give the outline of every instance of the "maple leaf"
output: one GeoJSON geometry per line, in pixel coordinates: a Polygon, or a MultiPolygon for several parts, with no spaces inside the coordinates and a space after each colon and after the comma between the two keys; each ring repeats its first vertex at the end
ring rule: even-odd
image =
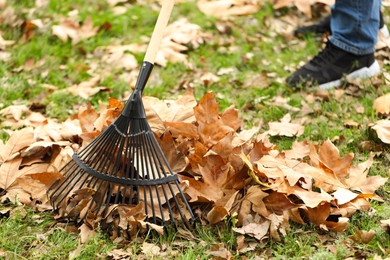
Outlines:
{"type": "Polygon", "coordinates": [[[90,103],[89,102],[87,107],[80,107],[78,112],[78,116],[80,123],[81,130],[84,132],[90,132],[94,131],[94,123],[97,119],[99,115],[98,114],[96,110],[92,107],[90,103]]]}
{"type": "Polygon", "coordinates": [[[164,154],[167,159],[169,164],[172,168],[174,172],[181,172],[185,170],[189,163],[189,161],[183,153],[177,149],[174,141],[173,136],[168,133],[166,133],[161,136],[161,138],[157,139],[164,154]]]}
{"type": "Polygon", "coordinates": [[[203,143],[209,146],[215,144],[230,132],[235,130],[230,127],[224,124],[219,114],[218,110],[219,104],[216,102],[215,97],[212,93],[208,93],[202,97],[202,98],[194,109],[195,117],[198,124],[198,132],[203,143]]]}
{"type": "Polygon", "coordinates": [[[230,212],[231,211],[236,200],[236,198],[239,192],[238,190],[227,190],[223,193],[225,193],[223,197],[217,201],[215,203],[214,207],[209,211],[207,215],[207,219],[209,223],[214,224],[219,222],[223,220],[230,212]]]}
{"type": "Polygon", "coordinates": [[[258,186],[249,186],[248,190],[244,196],[239,200],[237,202],[236,206],[231,210],[238,213],[237,217],[239,225],[245,225],[246,218],[253,213],[255,213],[261,216],[268,216],[270,213],[267,208],[263,199],[269,195],[269,194],[265,192],[258,186]]]}
{"type": "Polygon", "coordinates": [[[314,146],[311,146],[311,150],[310,154],[311,162],[318,168],[324,168],[325,172],[329,170],[332,172],[335,177],[343,183],[345,179],[352,164],[354,156],[352,153],[349,153],[340,158],[340,153],[336,146],[328,139],[327,141],[323,142],[321,146],[319,146],[318,150],[318,154],[314,146]]]}
{"type": "Polygon", "coordinates": [[[371,154],[367,161],[360,163],[356,166],[352,167],[350,171],[349,177],[346,182],[350,189],[355,190],[364,194],[374,194],[377,189],[386,183],[387,179],[380,176],[368,176],[369,170],[374,161],[374,154],[371,154]]]}

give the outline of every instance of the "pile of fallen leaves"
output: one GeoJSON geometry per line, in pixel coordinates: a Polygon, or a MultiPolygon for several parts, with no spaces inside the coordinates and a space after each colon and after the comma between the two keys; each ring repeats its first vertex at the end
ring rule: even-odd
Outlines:
{"type": "MultiPolygon", "coordinates": [[[[229,216],[237,219],[236,232],[254,237],[259,240],[270,236],[276,239],[288,232],[289,222],[312,223],[325,230],[343,231],[348,225],[349,218],[358,210],[369,210],[371,200],[382,200],[375,192],[388,180],[379,176],[367,176],[374,161],[374,153],[368,160],[357,165],[353,164],[353,154],[340,155],[339,150],[328,140],[319,145],[306,142],[295,142],[290,150],[281,151],[269,141],[269,136],[274,135],[277,128],[288,128],[288,121],[272,127],[274,129],[260,134],[258,128],[241,130],[242,124],[237,111],[233,106],[220,113],[214,94],[208,93],[197,103],[190,88],[185,94],[176,100],[161,100],[145,96],[144,102],[148,120],[173,170],[177,173],[197,218],[204,224],[217,224],[229,216]]],[[[47,118],[38,112],[33,112],[24,106],[10,106],[0,111],[4,119],[3,124],[22,130],[9,130],[10,138],[6,144],[0,144],[0,197],[2,202],[8,201],[25,204],[39,210],[51,210],[46,193],[49,186],[61,176],[60,169],[69,160],[74,152],[79,150],[91,141],[119,115],[123,106],[119,100],[110,99],[108,106],[101,104],[99,111],[90,106],[80,108],[77,114],[63,122],[47,118]]],[[[151,227],[162,233],[162,228],[145,221],[143,204],[135,205],[110,205],[109,215],[87,218],[81,229],[84,235],[93,231],[101,219],[107,225],[114,226],[111,238],[132,239],[136,233],[151,227]]],[[[75,213],[74,206],[72,210],[64,209],[57,218],[70,217],[75,213]]],[[[86,208],[89,202],[87,198],[76,213],[86,208]]],[[[83,196],[80,190],[78,196],[83,196]]],[[[302,130],[298,128],[296,134],[302,130]]]]}

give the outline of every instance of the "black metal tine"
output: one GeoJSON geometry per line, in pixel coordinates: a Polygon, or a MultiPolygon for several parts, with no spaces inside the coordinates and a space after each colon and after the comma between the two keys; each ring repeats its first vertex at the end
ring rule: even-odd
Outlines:
{"type": "MultiPolygon", "coordinates": [[[[96,147],[95,144],[99,144],[97,145],[99,146],[106,141],[103,141],[111,135],[111,133],[110,132],[114,129],[110,126],[109,126],[100,133],[97,137],[82,150],[80,152],[80,156],[81,156],[88,153],[91,149],[93,152],[96,147]]],[[[118,119],[119,121],[119,118],[118,119]]]]}
{"type": "MultiPolygon", "coordinates": [[[[168,176],[165,172],[165,169],[163,163],[165,163],[168,167],[168,164],[166,160],[161,160],[161,156],[162,157],[166,158],[157,152],[161,151],[162,150],[156,149],[156,145],[159,149],[160,147],[157,142],[156,138],[151,130],[150,130],[147,136],[148,138],[148,146],[152,151],[153,156],[155,161],[155,164],[161,166],[159,167],[156,166],[157,171],[164,173],[161,175],[160,173],[159,176],[161,178],[168,176]]],[[[169,203],[169,198],[163,186],[162,187],[162,191],[163,191],[167,206],[168,206],[169,213],[173,222],[175,222],[173,212],[171,207],[169,203]]],[[[175,197],[175,194],[171,191],[172,192],[172,196],[175,197]]],[[[150,129],[149,125],[146,126],[150,129]]],[[[172,175],[173,173],[174,172],[170,171],[172,175]]],[[[170,170],[169,166],[167,169],[170,170]]]]}
{"type": "MultiPolygon", "coordinates": [[[[53,196],[64,186],[66,187],[66,185],[62,185],[73,175],[71,171],[70,171],[75,164],[74,161],[70,160],[62,169],[66,169],[66,172],[62,175],[65,177],[62,182],[59,182],[57,181],[50,186],[48,190],[48,193],[52,195],[50,196],[53,196]],[[73,164],[69,167],[68,165],[72,164],[71,163],[73,164]],[[53,192],[50,191],[54,190],[53,191],[53,192]]],[[[63,192],[59,192],[60,195],[63,192]]],[[[63,191],[65,189],[64,187],[63,191]]],[[[75,176],[77,176],[76,174],[75,176]]]]}
{"type": "MultiPolygon", "coordinates": [[[[156,175],[156,171],[158,173],[159,170],[158,165],[159,162],[150,146],[149,132],[148,132],[144,135],[145,141],[145,150],[146,150],[148,154],[149,155],[144,157],[148,157],[152,159],[150,160],[153,160],[153,165],[154,165],[152,174],[154,179],[160,179],[160,175],[159,173],[157,177],[156,175]]],[[[166,223],[163,210],[159,191],[158,190],[158,185],[155,185],[156,192],[159,206],[159,209],[161,213],[163,223],[165,224],[166,223]]],[[[165,199],[166,203],[169,204],[169,198],[168,198],[166,193],[165,193],[164,189],[162,189],[165,199]]],[[[170,212],[172,218],[171,210],[168,204],[169,213],[170,212]]]]}
{"type": "Polygon", "coordinates": [[[101,206],[105,200],[105,195],[106,197],[107,190],[110,185],[110,184],[108,181],[106,187],[104,191],[105,192],[100,193],[97,191],[99,191],[101,186],[103,185],[104,181],[100,181],[99,187],[97,188],[95,193],[92,199],[91,200],[85,215],[81,218],[80,222],[82,222],[85,218],[87,214],[88,211],[92,209],[92,207],[98,196],[102,194],[102,196],[97,204],[98,204],[98,206],[95,212],[96,212],[96,216],[97,215],[99,211],[101,206]]]}
{"type": "Polygon", "coordinates": [[[180,185],[179,181],[177,179],[175,182],[177,189],[178,187],[179,193],[180,195],[182,200],[185,205],[191,216],[191,219],[195,220],[195,216],[194,216],[190,206],[187,200],[184,195],[184,193],[181,188],[180,185]]]}
{"type": "MultiPolygon", "coordinates": [[[[125,178],[125,165],[127,153],[128,135],[129,124],[124,126],[126,128],[124,132],[125,135],[122,140],[120,149],[118,151],[116,160],[115,165],[116,172],[118,172],[120,168],[121,169],[120,176],[121,179],[125,178]],[[121,166],[121,161],[123,161],[122,165],[121,166]],[[126,144],[126,148],[124,150],[124,148],[126,144]]],[[[118,204],[120,195],[122,193],[122,187],[118,185],[118,191],[115,198],[114,203],[114,204],[118,204]]],[[[123,192],[124,194],[125,193],[127,188],[127,184],[124,184],[123,186],[124,191],[123,192]]],[[[123,193],[123,199],[125,196],[123,193]]]]}
{"type": "MultiPolygon", "coordinates": [[[[99,172],[104,172],[103,170],[106,168],[108,163],[111,162],[111,156],[118,147],[117,144],[118,138],[120,138],[120,135],[113,135],[112,138],[113,140],[110,139],[110,144],[108,152],[107,150],[108,156],[104,156],[106,157],[99,163],[98,167],[94,166],[93,167],[93,168],[98,169],[99,172]]],[[[94,189],[96,182],[96,180],[95,182],[92,186],[94,189]]],[[[109,169],[108,167],[107,170],[105,174],[107,174],[109,169]]],[[[92,182],[92,181],[87,185],[89,186],[92,182]]],[[[96,165],[99,161],[99,158],[96,162],[97,162],[96,165]]]]}
{"type": "MultiPolygon", "coordinates": [[[[131,140],[130,144],[132,144],[130,148],[131,148],[131,153],[128,155],[130,156],[128,162],[127,160],[128,166],[129,168],[130,166],[130,176],[128,176],[128,178],[133,179],[135,178],[135,174],[139,174],[135,172],[135,151],[136,147],[135,142],[135,138],[133,134],[131,132],[130,139],[131,140]]],[[[131,185],[130,188],[130,195],[129,200],[130,204],[133,204],[133,200],[134,192],[137,192],[137,198],[139,195],[140,194],[136,191],[134,191],[134,185],[131,185]]],[[[126,173],[127,175],[129,172],[129,170],[127,170],[126,173]]],[[[138,203],[139,202],[138,197],[136,203],[138,203]]]]}
{"type": "MultiPolygon", "coordinates": [[[[147,150],[147,147],[145,138],[145,134],[144,134],[139,137],[141,144],[141,146],[140,146],[142,150],[139,156],[142,156],[142,154],[144,158],[147,158],[147,162],[145,159],[144,161],[143,170],[148,172],[147,173],[148,179],[152,179],[152,175],[154,177],[153,179],[155,179],[154,169],[151,159],[150,155],[147,150]],[[151,173],[148,171],[151,170],[151,173]],[[149,164],[149,168],[148,166],[149,164]]],[[[156,223],[156,215],[154,207],[153,191],[151,187],[152,186],[148,186],[150,196],[150,200],[153,218],[153,222],[156,223]]],[[[144,206],[147,207],[147,205],[144,206]]],[[[162,210],[161,213],[163,213],[162,210]]]]}
{"type": "Polygon", "coordinates": [[[95,155],[95,154],[103,151],[103,149],[96,151],[96,146],[102,146],[106,145],[108,142],[109,137],[113,134],[114,127],[110,126],[104,130],[104,133],[106,134],[101,134],[83,149],[80,151],[79,156],[81,158],[85,161],[88,162],[90,158],[90,156],[95,155]],[[95,146],[95,143],[96,144],[98,145],[95,146]]]}
{"type": "MultiPolygon", "coordinates": [[[[117,175],[118,171],[119,171],[120,163],[122,156],[122,154],[124,143],[123,137],[125,139],[127,138],[121,135],[120,134],[119,141],[120,139],[120,144],[119,148],[112,154],[116,154],[116,157],[110,159],[115,160],[114,164],[112,164],[112,166],[111,170],[112,174],[110,175],[117,175]]],[[[106,205],[103,211],[103,215],[105,214],[107,210],[111,200],[112,195],[116,186],[115,184],[109,184],[112,185],[112,186],[109,192],[106,205]]],[[[119,196],[119,190],[118,190],[116,195],[114,204],[116,204],[119,196]]]]}
{"type": "MultiPolygon", "coordinates": [[[[143,133],[142,129],[140,127],[140,121],[138,118],[136,121],[135,119],[136,125],[136,131],[135,135],[136,139],[135,140],[137,149],[136,154],[136,162],[137,168],[136,166],[137,173],[136,180],[139,180],[142,176],[142,179],[146,179],[145,178],[145,171],[143,163],[146,161],[140,159],[140,154],[142,153],[141,149],[142,149],[140,138],[140,137],[143,133]]],[[[147,205],[148,205],[147,195],[146,186],[144,185],[141,187],[143,188],[144,198],[144,205],[145,213],[148,217],[149,214],[147,205]]],[[[138,191],[138,201],[137,201],[139,204],[139,190],[138,191]]],[[[139,185],[135,187],[139,189],[139,185]]],[[[146,175],[149,178],[148,174],[146,174],[146,175]]],[[[153,212],[153,208],[152,206],[152,210],[153,212]]],[[[146,159],[148,158],[143,158],[146,159]]]]}
{"type": "MultiPolygon", "coordinates": [[[[63,187],[61,191],[61,192],[58,193],[63,195],[59,201],[57,201],[57,205],[60,205],[63,200],[67,197],[68,193],[64,193],[65,189],[69,188],[70,192],[73,188],[74,189],[75,184],[70,187],[67,185],[62,185],[65,184],[72,183],[73,179],[77,177],[78,174],[80,174],[79,177],[80,175],[79,179],[83,177],[84,175],[84,171],[82,169],[78,169],[77,172],[73,172],[76,174],[70,175],[68,176],[73,178],[71,180],[70,178],[70,182],[69,182],[69,178],[67,182],[63,182],[60,186],[60,187],[58,188],[63,187]]],[[[58,200],[58,197],[55,198],[58,200]]],[[[77,182],[76,183],[77,185],[77,182]]]]}

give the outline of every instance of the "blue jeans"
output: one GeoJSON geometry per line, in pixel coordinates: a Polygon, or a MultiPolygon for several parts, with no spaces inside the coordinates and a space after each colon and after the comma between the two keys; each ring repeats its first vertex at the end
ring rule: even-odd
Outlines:
{"type": "Polygon", "coordinates": [[[329,39],[332,44],[348,52],[358,55],[364,55],[374,53],[377,40],[379,25],[379,16],[381,4],[381,0],[336,0],[335,4],[332,6],[331,21],[331,27],[332,35],[329,39]]]}

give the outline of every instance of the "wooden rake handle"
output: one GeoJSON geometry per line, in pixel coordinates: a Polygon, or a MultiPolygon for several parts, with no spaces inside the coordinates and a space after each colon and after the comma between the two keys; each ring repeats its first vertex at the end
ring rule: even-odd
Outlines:
{"type": "Polygon", "coordinates": [[[168,23],[174,4],[174,0],[163,0],[162,6],[150,41],[144,58],[144,61],[154,64],[157,54],[159,48],[164,34],[165,28],[167,27],[168,23]]]}

